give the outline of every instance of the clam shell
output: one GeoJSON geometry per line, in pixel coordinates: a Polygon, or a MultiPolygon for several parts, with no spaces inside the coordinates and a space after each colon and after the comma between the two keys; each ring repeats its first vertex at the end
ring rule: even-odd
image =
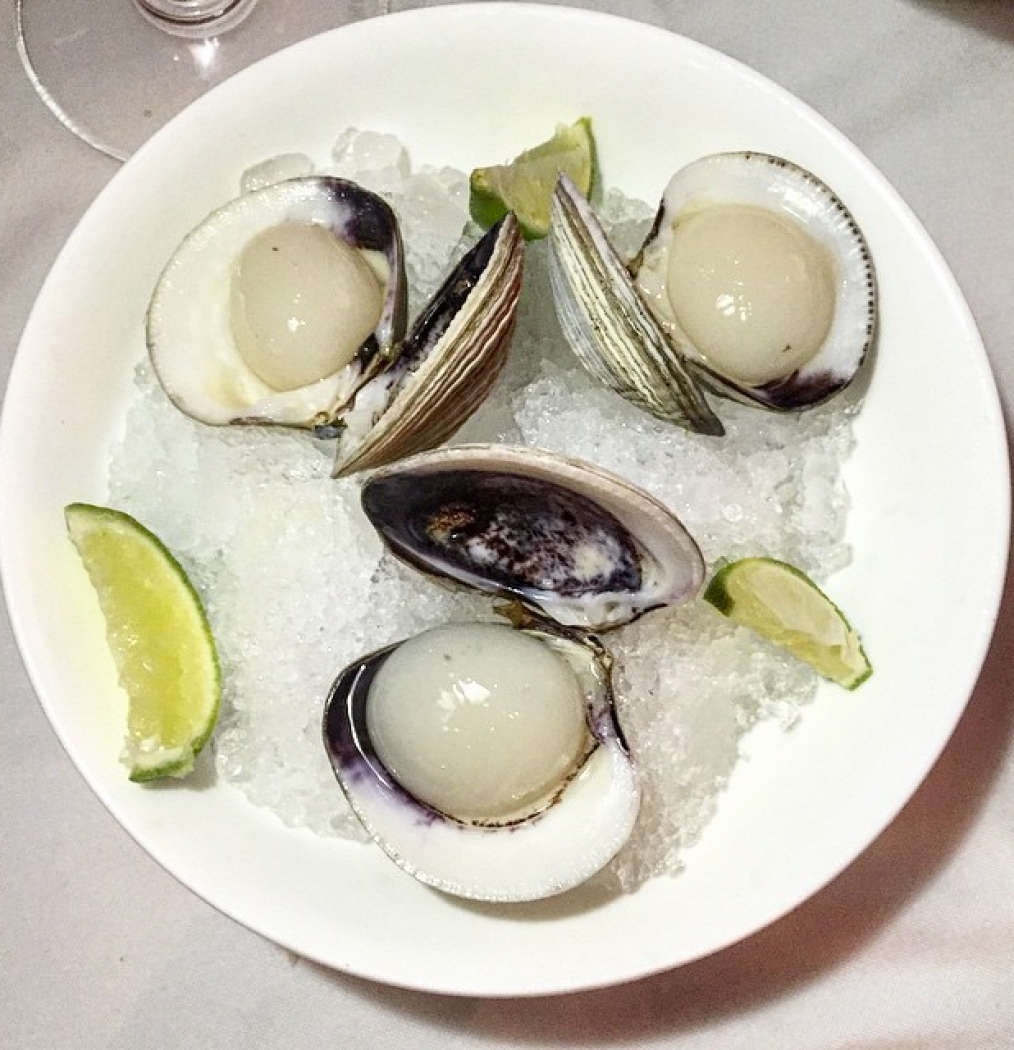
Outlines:
{"type": "Polygon", "coordinates": [[[323,741],[335,775],[354,812],[377,845],[398,865],[421,882],[447,893],[471,899],[501,902],[529,901],[553,896],[582,883],[609,862],[628,838],[639,814],[640,792],[634,767],[615,718],[608,655],[597,643],[560,632],[526,631],[553,648],[570,663],[583,687],[590,747],[581,767],[536,811],[501,824],[465,823],[431,808],[408,793],[385,768],[371,742],[366,716],[370,687],[380,665],[397,646],[391,646],[356,661],[338,676],[326,701],[323,720],[323,741]]]}
{"type": "Polygon", "coordinates": [[[856,220],[840,198],[818,176],[783,158],[756,152],[726,152],[702,157],[678,171],[666,186],[651,232],[629,268],[640,291],[645,292],[645,273],[652,271],[651,283],[660,285],[657,295],[646,295],[646,303],[664,302],[664,260],[671,244],[673,225],[680,217],[715,205],[732,204],[761,208],[790,218],[827,252],[834,265],[834,311],[830,329],[817,353],[801,366],[762,385],[751,385],[722,374],[706,360],[671,312],[659,318],[707,387],[727,397],[773,410],[798,410],[822,403],[848,385],[857,374],[875,339],[877,315],[877,282],[869,248],[856,220]]]}
{"type": "Polygon", "coordinates": [[[407,328],[407,289],[402,241],[395,215],[385,200],[350,181],[333,177],[314,176],[284,181],[236,198],[209,215],[179,245],[159,276],[146,317],[146,340],[155,372],[171,400],[186,414],[207,424],[274,424],[311,428],[335,418],[359,387],[393,360],[407,328]],[[229,309],[229,294],[233,268],[245,245],[258,234],[286,222],[319,224],[353,247],[383,254],[389,274],[381,314],[375,330],[346,367],[312,384],[280,392],[267,385],[248,368],[233,340],[229,309]]]}
{"type": "Polygon", "coordinates": [[[675,515],[654,497],[619,477],[585,462],[538,449],[498,445],[459,445],[419,454],[376,473],[363,486],[361,504],[383,541],[396,556],[424,572],[458,584],[518,601],[557,623],[604,630],[626,623],[650,610],[690,599],[703,583],[705,567],[699,547],[675,515]]]}
{"type": "Polygon", "coordinates": [[[487,232],[454,269],[414,325],[396,362],[360,389],[342,418],[333,472],[338,477],[387,464],[412,453],[435,447],[451,436],[483,402],[504,365],[515,326],[523,269],[523,247],[518,221],[512,212],[487,232]]]}
{"type": "Polygon", "coordinates": [[[705,434],[722,435],[725,429],[707,401],[701,385],[652,312],[642,300],[625,265],[609,241],[592,208],[569,177],[562,175],[555,189],[551,207],[550,250],[550,278],[557,311],[565,337],[580,362],[600,382],[657,417],[705,434]]]}

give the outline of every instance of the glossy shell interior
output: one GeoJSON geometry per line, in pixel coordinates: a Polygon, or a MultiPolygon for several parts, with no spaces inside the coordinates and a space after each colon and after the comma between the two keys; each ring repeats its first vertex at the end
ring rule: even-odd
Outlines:
{"type": "Polygon", "coordinates": [[[374,474],[362,489],[363,508],[391,552],[422,571],[470,588],[519,601],[558,623],[602,631],[626,623],[654,608],[682,602],[696,594],[704,580],[704,562],[696,542],[668,508],[635,485],[590,464],[537,449],[497,445],[460,445],[421,454],[374,474]]]}
{"type": "Polygon", "coordinates": [[[338,780],[354,811],[377,845],[404,870],[426,884],[453,895],[485,901],[514,902],[547,898],[580,884],[603,867],[622,848],[636,821],[641,799],[635,772],[613,713],[607,656],[593,644],[558,632],[534,631],[535,635],[564,656],[582,682],[591,747],[580,768],[532,813],[503,824],[464,822],[425,805],[398,785],[379,759],[369,735],[366,716],[371,686],[379,667],[396,646],[388,647],[353,664],[338,677],[324,707],[323,742],[338,780]]]}
{"type": "Polygon", "coordinates": [[[369,377],[392,360],[404,339],[407,320],[407,293],[401,237],[396,216],[383,199],[352,182],[334,177],[317,176],[288,180],[236,198],[211,214],[182,241],[167,263],[155,287],[147,315],[146,340],[155,372],[171,400],[186,414],[211,425],[246,423],[274,424],[311,428],[333,418],[369,377]],[[384,256],[388,273],[381,314],[375,330],[346,367],[307,386],[281,392],[269,386],[246,364],[233,336],[230,313],[230,290],[235,266],[245,246],[259,234],[286,223],[319,225],[352,247],[384,256]]]}

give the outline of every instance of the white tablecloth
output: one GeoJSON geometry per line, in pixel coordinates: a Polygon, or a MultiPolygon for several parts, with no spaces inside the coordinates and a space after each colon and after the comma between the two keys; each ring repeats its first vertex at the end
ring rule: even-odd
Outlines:
{"type": "MultiPolygon", "coordinates": [[[[694,1047],[698,1050],[769,1047],[974,1050],[1014,1046],[1014,758],[1012,754],[1014,603],[1009,587],[992,649],[965,716],[936,768],[894,824],[839,879],[788,917],[743,943],[684,968],[611,990],[530,1001],[459,1000],[374,986],[295,958],[222,916],[167,875],[108,815],[67,759],[35,699],[5,621],[0,637],[3,719],[0,746],[3,804],[0,810],[0,1045],[13,1048],[310,1047],[694,1047]]],[[[744,61],[805,100],[855,142],[887,176],[928,228],[956,275],[984,336],[1005,403],[1014,390],[1014,5],[1000,0],[787,0],[765,4],[734,0],[601,0],[579,5],[618,13],[672,29],[744,61]]],[[[45,110],[20,69],[9,9],[0,32],[0,366],[5,380],[31,304],[62,243],[116,166],[74,139],[45,110]]]]}

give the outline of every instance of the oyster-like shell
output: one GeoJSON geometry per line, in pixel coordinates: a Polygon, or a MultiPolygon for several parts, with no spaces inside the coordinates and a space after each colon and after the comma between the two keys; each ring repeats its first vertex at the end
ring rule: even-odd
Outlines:
{"type": "Polygon", "coordinates": [[[396,217],[385,200],[350,181],[331,177],[307,177],[284,181],[236,198],[209,215],[179,245],[159,276],[147,313],[146,338],[154,369],[169,398],[186,414],[207,424],[262,423],[311,428],[331,422],[362,383],[394,358],[404,338],[407,320],[407,290],[402,242],[396,217]],[[337,241],[364,255],[382,283],[382,301],[374,328],[347,364],[310,382],[282,390],[263,379],[246,361],[233,327],[233,279],[244,249],[258,237],[288,225],[329,231],[337,241]]]}
{"type": "Polygon", "coordinates": [[[388,547],[402,560],[429,574],[521,602],[559,623],[603,630],[631,621],[649,610],[686,600],[698,592],[704,577],[704,562],[696,542],[668,508],[638,487],[591,464],[538,449],[497,445],[460,445],[420,454],[373,474],[362,487],[363,508],[388,547]]]}
{"type": "MultiPolygon", "coordinates": [[[[557,630],[533,629],[522,632],[559,656],[579,691],[580,747],[571,768],[546,785],[543,792],[520,809],[489,820],[463,816],[434,807],[403,787],[380,755],[371,728],[370,705],[402,700],[405,706],[433,701],[417,683],[430,675],[428,666],[410,667],[413,696],[387,698],[376,694],[386,662],[400,646],[390,646],[351,665],[337,678],[325,705],[323,741],[338,780],[350,804],[369,834],[391,859],[421,882],[460,897],[499,902],[535,900],[558,894],[590,878],[619,851],[635,824],[641,798],[635,772],[614,715],[608,656],[596,642],[557,630]]],[[[440,755],[438,775],[445,777],[455,758],[474,746],[482,751],[472,759],[509,769],[511,762],[526,763],[526,738],[539,733],[539,724],[518,728],[515,712],[507,711],[511,743],[521,750],[506,755],[496,751],[504,745],[481,728],[475,738],[455,736],[456,747],[450,756],[440,755]]],[[[482,685],[483,648],[503,645],[500,633],[517,634],[512,628],[485,624],[436,629],[446,635],[461,630],[468,632],[462,643],[468,648],[467,685],[472,692],[482,685]],[[489,641],[475,641],[492,631],[489,641]]],[[[463,774],[462,791],[487,789],[470,770],[463,774]]],[[[538,722],[540,706],[537,690],[525,705],[525,716],[538,722]]],[[[441,727],[454,700],[444,694],[437,697],[441,727]]],[[[411,739],[411,765],[425,767],[429,757],[416,755],[416,741],[411,739]]],[[[439,648],[431,658],[442,664],[452,656],[439,648]]]]}

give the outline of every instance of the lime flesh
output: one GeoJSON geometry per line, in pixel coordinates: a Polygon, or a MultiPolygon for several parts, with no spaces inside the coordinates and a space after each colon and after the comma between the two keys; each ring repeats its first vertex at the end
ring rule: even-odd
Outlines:
{"type": "Polygon", "coordinates": [[[718,570],[702,596],[725,616],[787,650],[810,665],[822,676],[850,690],[857,687],[871,675],[872,669],[859,637],[842,612],[826,594],[801,571],[784,562],[769,558],[755,557],[732,562],[718,570]]]}
{"type": "Polygon", "coordinates": [[[128,703],[126,742],[121,757],[133,781],[146,781],[166,777],[182,777],[192,770],[195,757],[212,734],[220,706],[221,680],[216,648],[203,607],[183,568],[157,537],[128,514],[109,508],[75,502],[65,508],[66,527],[95,589],[106,624],[107,638],[128,703]]]}
{"type": "Polygon", "coordinates": [[[511,163],[473,169],[470,178],[470,211],[473,219],[486,230],[511,210],[517,215],[524,237],[529,240],[545,237],[549,231],[552,194],[561,173],[567,174],[586,197],[592,192],[597,176],[597,163],[594,137],[590,119],[584,116],[570,125],[560,125],[552,138],[522,153],[511,163]]]}

